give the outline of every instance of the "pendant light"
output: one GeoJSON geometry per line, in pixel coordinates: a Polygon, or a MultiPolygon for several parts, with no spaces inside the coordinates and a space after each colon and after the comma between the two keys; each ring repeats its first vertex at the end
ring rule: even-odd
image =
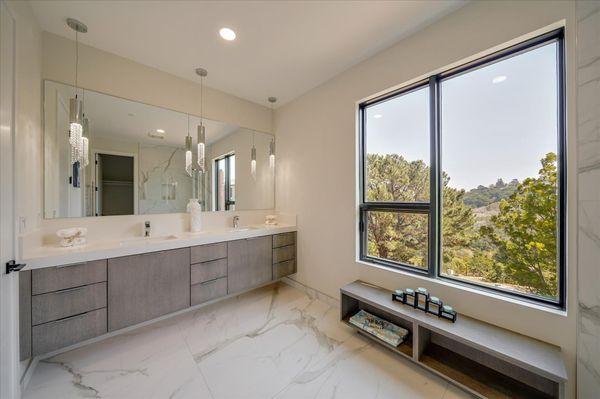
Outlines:
{"type": "MultiPolygon", "coordinates": [[[[269,145],[269,166],[272,172],[274,171],[275,165],[275,143],[274,138],[272,138],[269,145]]],[[[273,130],[274,122],[274,109],[273,111],[274,104],[277,100],[277,98],[272,96],[268,98],[268,100],[271,104],[271,110],[272,128],[273,130]]]]}
{"type": "Polygon", "coordinates": [[[252,139],[251,158],[250,164],[251,170],[251,174],[254,179],[256,179],[256,150],[255,146],[254,141],[255,132],[253,131],[252,139]]]}
{"type": "Polygon", "coordinates": [[[78,91],[78,33],[87,33],[87,26],[79,21],[71,18],[67,19],[68,26],[75,31],[76,46],[75,47],[75,97],[70,99],[69,106],[69,142],[71,146],[71,154],[72,162],[74,163],[82,160],[84,140],[83,139],[83,103],[78,98],[77,89],[78,91]]]}
{"type": "Polygon", "coordinates": [[[82,133],[82,149],[81,160],[80,162],[81,166],[85,167],[89,165],[89,119],[84,116],[83,120],[82,133]]]}
{"type": "Polygon", "coordinates": [[[200,109],[200,124],[197,128],[197,162],[200,172],[205,172],[205,152],[206,146],[205,127],[203,124],[203,80],[207,75],[207,70],[202,68],[196,68],[196,74],[200,76],[200,90],[201,94],[200,109]]]}
{"type": "Polygon", "coordinates": [[[192,174],[192,138],[189,133],[189,123],[190,117],[188,113],[187,118],[187,135],[185,139],[185,170],[191,178],[192,174]]]}

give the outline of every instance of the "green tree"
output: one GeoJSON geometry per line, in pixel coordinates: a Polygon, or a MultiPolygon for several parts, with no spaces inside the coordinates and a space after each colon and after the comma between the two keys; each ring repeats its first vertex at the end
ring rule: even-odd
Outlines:
{"type": "MultiPolygon", "coordinates": [[[[368,230],[368,255],[396,261],[420,267],[427,267],[428,259],[428,245],[429,219],[427,214],[400,212],[369,212],[367,220],[368,230]]],[[[430,186],[430,168],[422,161],[408,161],[398,154],[381,155],[377,154],[368,154],[367,180],[367,191],[366,196],[369,201],[428,202],[430,186]]],[[[443,196],[444,200],[443,215],[443,228],[445,251],[452,251],[457,247],[464,247],[471,239],[474,233],[474,216],[471,209],[463,203],[464,190],[458,190],[448,187],[449,178],[444,174],[443,183],[443,196]]]]}
{"type": "Polygon", "coordinates": [[[537,178],[528,178],[518,185],[516,192],[500,202],[499,213],[491,218],[491,226],[481,227],[481,233],[489,238],[497,248],[494,258],[509,280],[541,295],[555,297],[557,293],[557,200],[557,155],[549,152],[541,161],[542,167],[537,178]]]}

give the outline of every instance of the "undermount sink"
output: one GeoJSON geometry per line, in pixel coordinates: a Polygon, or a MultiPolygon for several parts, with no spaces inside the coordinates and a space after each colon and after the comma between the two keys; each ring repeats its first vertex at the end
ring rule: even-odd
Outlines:
{"type": "Polygon", "coordinates": [[[153,244],[159,243],[171,240],[177,239],[178,237],[174,235],[164,235],[166,236],[146,237],[135,238],[123,240],[120,243],[121,246],[133,246],[153,244]]]}
{"type": "Polygon", "coordinates": [[[233,232],[237,232],[237,231],[241,232],[246,231],[258,229],[258,227],[252,226],[243,226],[245,227],[230,228],[229,231],[233,232]]]}

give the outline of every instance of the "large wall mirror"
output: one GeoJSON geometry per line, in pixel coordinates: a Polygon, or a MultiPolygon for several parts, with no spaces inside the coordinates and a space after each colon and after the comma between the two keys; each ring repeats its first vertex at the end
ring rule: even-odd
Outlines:
{"type": "Polygon", "coordinates": [[[70,138],[69,101],[76,95],[74,86],[44,80],[44,218],[54,218],[185,212],[189,199],[196,197],[205,211],[274,209],[274,166],[271,157],[275,139],[272,135],[217,121],[202,119],[205,130],[205,159],[203,173],[197,162],[197,128],[201,121],[199,117],[87,90],[78,89],[77,96],[83,103],[83,136],[87,142],[83,154],[76,155],[70,138]],[[191,169],[186,166],[186,137],[189,133],[193,140],[191,169]]]}

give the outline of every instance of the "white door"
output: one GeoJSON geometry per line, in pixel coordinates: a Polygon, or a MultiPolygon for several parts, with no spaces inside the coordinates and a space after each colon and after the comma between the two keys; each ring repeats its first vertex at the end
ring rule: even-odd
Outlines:
{"type": "Polygon", "coordinates": [[[15,21],[4,1],[0,1],[0,188],[0,336],[0,398],[15,398],[19,396],[18,350],[19,346],[18,337],[18,273],[5,274],[5,266],[8,261],[14,259],[15,246],[14,241],[14,180],[13,175],[14,108],[15,56],[15,21]]]}

